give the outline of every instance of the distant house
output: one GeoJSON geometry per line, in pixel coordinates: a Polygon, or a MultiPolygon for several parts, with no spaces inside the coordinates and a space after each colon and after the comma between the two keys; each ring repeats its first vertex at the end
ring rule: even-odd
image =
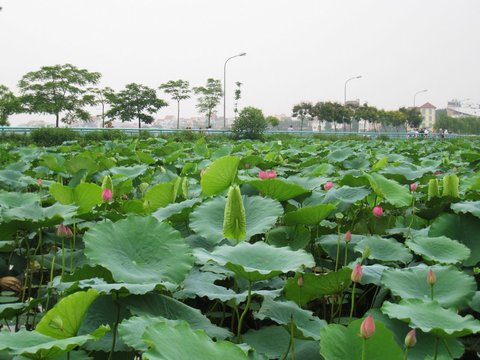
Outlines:
{"type": "Polygon", "coordinates": [[[419,107],[418,108],[423,118],[423,120],[421,126],[422,128],[433,129],[433,127],[435,123],[435,113],[436,107],[430,103],[428,102],[419,107]]]}

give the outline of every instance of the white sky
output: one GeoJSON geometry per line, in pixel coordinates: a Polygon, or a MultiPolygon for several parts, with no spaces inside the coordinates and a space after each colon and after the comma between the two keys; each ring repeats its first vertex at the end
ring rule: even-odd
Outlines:
{"type": "MultiPolygon", "coordinates": [[[[233,94],[235,81],[243,82],[241,105],[260,107],[266,115],[284,113],[290,116],[292,106],[301,101],[343,101],[345,80],[361,74],[361,79],[348,82],[347,97],[389,110],[412,105],[414,93],[425,88],[429,92],[416,95],[417,106],[427,101],[443,109],[449,99],[456,98],[480,103],[480,0],[472,0],[225,0],[0,0],[0,83],[17,92],[16,84],[23,75],[42,66],[68,63],[103,74],[101,86],[110,86],[119,91],[128,83],[135,82],[154,87],[174,78],[188,80],[192,86],[204,85],[209,77],[223,80],[223,64],[228,57],[245,51],[248,55],[230,60],[227,66],[227,117],[233,116],[233,94]]],[[[195,98],[182,102],[181,117],[197,116],[195,98]]],[[[176,114],[176,102],[170,101],[170,106],[161,110],[157,116],[176,114]]],[[[223,113],[223,104],[217,108],[220,117],[223,113]]]]}

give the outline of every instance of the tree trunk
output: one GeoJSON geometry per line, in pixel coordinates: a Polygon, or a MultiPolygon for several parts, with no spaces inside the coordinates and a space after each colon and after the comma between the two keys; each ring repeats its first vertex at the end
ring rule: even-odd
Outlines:
{"type": "Polygon", "coordinates": [[[139,117],[138,122],[138,128],[141,129],[141,120],[139,117]]]}
{"type": "Polygon", "coordinates": [[[180,102],[178,99],[177,104],[177,129],[179,129],[179,122],[180,106],[180,102]]]}
{"type": "Polygon", "coordinates": [[[55,113],[56,119],[56,128],[60,127],[59,126],[59,113],[55,113]]]}

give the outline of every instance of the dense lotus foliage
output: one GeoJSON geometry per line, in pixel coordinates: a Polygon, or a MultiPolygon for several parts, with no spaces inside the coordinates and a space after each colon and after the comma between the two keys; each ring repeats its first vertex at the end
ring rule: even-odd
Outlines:
{"type": "Polygon", "coordinates": [[[110,141],[82,146],[74,141],[52,148],[17,147],[12,144],[0,144],[0,272],[2,291],[0,295],[0,359],[317,359],[455,359],[471,356],[480,351],[480,294],[478,287],[480,252],[480,144],[474,140],[436,140],[409,139],[383,142],[374,140],[321,141],[304,137],[265,142],[243,141],[229,142],[207,137],[190,143],[164,139],[110,141]]]}

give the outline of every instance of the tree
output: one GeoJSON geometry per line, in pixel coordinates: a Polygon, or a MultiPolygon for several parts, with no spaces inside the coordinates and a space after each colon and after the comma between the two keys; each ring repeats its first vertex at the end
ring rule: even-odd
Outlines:
{"type": "Polygon", "coordinates": [[[267,116],[265,119],[267,123],[268,125],[269,123],[272,127],[276,127],[280,124],[280,120],[277,117],[273,116],[267,116]]]}
{"type": "Polygon", "coordinates": [[[84,69],[79,69],[74,66],[69,64],[42,67],[39,71],[30,72],[23,76],[19,83],[19,87],[22,95],[22,102],[26,112],[33,113],[43,113],[55,115],[57,128],[59,125],[59,121],[66,122],[71,122],[77,119],[87,120],[90,116],[88,112],[83,109],[85,106],[94,105],[95,101],[93,95],[87,93],[87,86],[96,84],[99,80],[102,74],[95,72],[90,72],[84,69]],[[61,119],[60,117],[63,112],[65,114],[61,119]]]}
{"type": "Polygon", "coordinates": [[[112,119],[119,118],[122,122],[131,121],[137,119],[138,121],[138,128],[141,129],[141,123],[150,124],[155,120],[153,116],[159,109],[168,105],[168,103],[158,97],[155,90],[146,86],[134,83],[130,84],[126,85],[125,89],[116,93],[107,94],[107,97],[111,105],[111,109],[106,114],[106,116],[112,119]]]}
{"type": "Polygon", "coordinates": [[[221,98],[223,94],[221,82],[220,80],[209,78],[205,87],[194,87],[193,90],[196,95],[201,95],[198,99],[198,103],[196,106],[199,111],[207,116],[207,128],[211,128],[211,116],[215,108],[220,104],[221,98]]]}
{"type": "Polygon", "coordinates": [[[403,107],[398,110],[406,115],[406,124],[412,128],[418,128],[422,122],[423,119],[421,114],[418,108],[405,108],[403,107]]]}
{"type": "Polygon", "coordinates": [[[363,105],[356,110],[356,117],[360,119],[364,120],[364,128],[363,130],[365,133],[366,129],[367,122],[373,124],[375,132],[376,130],[375,124],[377,123],[377,122],[379,118],[379,111],[376,107],[370,106],[366,103],[363,104],[363,105]]]}
{"type": "Polygon", "coordinates": [[[398,110],[393,110],[395,111],[384,111],[385,115],[387,119],[387,124],[391,126],[396,128],[397,132],[398,131],[400,127],[405,126],[406,119],[406,115],[402,112],[398,110]]]}
{"type": "Polygon", "coordinates": [[[314,105],[313,111],[313,115],[320,121],[333,122],[335,131],[336,131],[336,124],[348,121],[347,118],[351,115],[350,111],[346,109],[343,105],[335,102],[320,102],[314,105]]]}
{"type": "Polygon", "coordinates": [[[262,111],[260,109],[253,107],[245,107],[240,113],[237,119],[233,122],[232,130],[234,138],[253,139],[262,139],[263,134],[267,127],[267,121],[266,121],[262,111]]]}
{"type": "Polygon", "coordinates": [[[235,104],[234,102],[234,107],[235,119],[237,118],[238,110],[238,101],[240,100],[241,96],[241,87],[242,83],[237,81],[236,84],[237,88],[235,89],[234,96],[235,104]]]}
{"type": "Polygon", "coordinates": [[[21,104],[20,99],[16,96],[4,85],[0,85],[0,126],[9,126],[8,117],[13,114],[17,113],[21,111],[21,104]]]}
{"type": "Polygon", "coordinates": [[[303,131],[303,124],[305,120],[312,121],[314,116],[313,113],[313,107],[312,103],[308,102],[303,102],[293,106],[292,113],[292,117],[299,118],[301,122],[301,127],[300,131],[303,131]]]}
{"type": "Polygon", "coordinates": [[[108,102],[108,96],[109,96],[114,92],[113,89],[109,88],[110,87],[107,87],[103,88],[92,88],[88,90],[95,96],[95,104],[100,104],[102,111],[101,109],[102,128],[106,127],[105,126],[105,118],[106,116],[105,107],[108,102]]]}
{"type": "Polygon", "coordinates": [[[182,100],[190,98],[190,94],[191,90],[190,90],[188,81],[180,80],[172,80],[162,84],[158,87],[166,93],[170,95],[173,100],[177,101],[177,129],[179,129],[180,102],[182,100]]]}

